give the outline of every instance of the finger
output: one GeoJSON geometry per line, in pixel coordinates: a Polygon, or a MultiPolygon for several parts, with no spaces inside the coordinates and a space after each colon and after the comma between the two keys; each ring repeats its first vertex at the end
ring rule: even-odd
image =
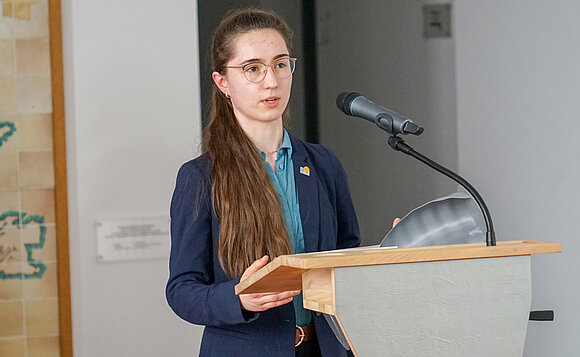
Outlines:
{"type": "Polygon", "coordinates": [[[299,290],[297,291],[291,291],[280,293],[274,294],[270,294],[266,296],[258,297],[254,299],[254,303],[261,306],[270,304],[275,303],[279,301],[283,301],[293,297],[297,295],[301,292],[299,290]]]}
{"type": "Polygon", "coordinates": [[[295,291],[288,291],[277,293],[267,293],[261,298],[265,301],[269,301],[276,300],[285,299],[289,297],[298,295],[302,291],[298,290],[293,290],[295,291]]]}
{"type": "Polygon", "coordinates": [[[286,298],[286,297],[290,296],[294,296],[300,294],[301,290],[290,290],[292,291],[287,291],[272,293],[264,293],[264,295],[270,295],[274,297],[286,298]]]}
{"type": "Polygon", "coordinates": [[[242,295],[246,295],[254,299],[256,299],[268,296],[272,294],[273,293],[252,293],[250,294],[240,294],[242,295]]]}
{"type": "Polygon", "coordinates": [[[266,297],[272,296],[280,293],[276,293],[268,292],[266,293],[255,293],[245,294],[241,294],[239,295],[244,295],[252,298],[253,299],[265,298],[266,297]]]}
{"type": "Polygon", "coordinates": [[[269,258],[266,254],[263,257],[253,262],[244,272],[242,276],[242,280],[243,279],[255,273],[256,272],[265,265],[267,264],[269,258]]]}
{"type": "Polygon", "coordinates": [[[256,293],[251,294],[251,295],[260,296],[276,295],[285,294],[290,294],[287,296],[300,294],[301,290],[288,290],[290,291],[274,292],[256,293]]]}
{"type": "Polygon", "coordinates": [[[285,298],[287,299],[278,300],[266,303],[260,306],[261,309],[264,309],[260,311],[263,311],[276,307],[284,305],[293,301],[293,297],[285,298]]]}
{"type": "Polygon", "coordinates": [[[392,227],[394,228],[401,220],[400,218],[395,218],[393,222],[393,223],[392,227]]]}
{"type": "Polygon", "coordinates": [[[301,290],[293,290],[280,293],[266,293],[244,294],[240,294],[239,298],[243,308],[249,311],[264,311],[274,307],[280,306],[288,303],[292,301],[294,296],[299,294],[301,290]]]}
{"type": "Polygon", "coordinates": [[[298,290],[290,291],[279,293],[260,293],[244,294],[240,294],[240,296],[248,297],[253,301],[258,304],[268,303],[269,302],[283,299],[287,299],[289,297],[298,295],[302,291],[298,290]]]}
{"type": "Polygon", "coordinates": [[[250,294],[240,294],[240,296],[246,296],[249,298],[253,300],[260,301],[268,301],[272,299],[271,297],[275,294],[273,293],[254,293],[250,294]]]}

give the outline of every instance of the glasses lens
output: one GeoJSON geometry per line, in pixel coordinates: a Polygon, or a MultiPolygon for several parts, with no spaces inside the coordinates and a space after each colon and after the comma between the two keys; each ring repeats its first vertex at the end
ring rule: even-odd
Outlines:
{"type": "Polygon", "coordinates": [[[291,74],[294,72],[295,68],[295,63],[296,63],[295,59],[290,58],[289,61],[289,63],[291,74]]]}
{"type": "Polygon", "coordinates": [[[264,77],[266,69],[265,65],[261,63],[250,63],[243,67],[243,70],[246,77],[250,82],[257,82],[261,81],[264,77]]]}
{"type": "Polygon", "coordinates": [[[274,65],[274,69],[276,73],[279,78],[286,78],[290,76],[293,72],[294,68],[294,63],[293,59],[289,58],[283,58],[277,61],[276,61],[274,65]]]}

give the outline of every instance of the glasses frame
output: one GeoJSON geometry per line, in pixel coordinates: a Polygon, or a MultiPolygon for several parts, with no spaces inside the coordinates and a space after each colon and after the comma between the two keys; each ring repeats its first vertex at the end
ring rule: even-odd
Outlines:
{"type": "Polygon", "coordinates": [[[243,71],[244,76],[249,82],[254,83],[258,83],[264,80],[266,76],[268,68],[272,68],[273,72],[277,78],[282,79],[289,78],[294,73],[296,66],[297,58],[291,57],[281,57],[273,61],[270,65],[266,65],[265,63],[256,61],[257,62],[251,62],[244,65],[238,66],[225,66],[225,68],[238,68],[243,70],[246,67],[253,64],[260,64],[264,65],[267,69],[263,72],[262,78],[256,81],[251,81],[247,76],[247,72],[243,71]],[[279,77],[273,65],[278,61],[283,59],[287,59],[295,62],[291,69],[290,75],[287,77],[279,77]]]}

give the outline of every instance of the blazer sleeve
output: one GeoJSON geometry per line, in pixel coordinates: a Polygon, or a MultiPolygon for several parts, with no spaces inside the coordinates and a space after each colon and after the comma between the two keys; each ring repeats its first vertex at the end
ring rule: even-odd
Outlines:
{"type": "Polygon", "coordinates": [[[170,207],[171,225],[171,247],[169,265],[170,274],[166,289],[166,298],[173,311],[184,320],[196,324],[210,326],[221,326],[248,322],[257,318],[258,314],[243,313],[238,297],[234,292],[234,287],[240,280],[236,279],[222,282],[215,282],[213,245],[212,240],[212,211],[210,195],[211,189],[209,180],[203,176],[202,170],[193,161],[183,165],[179,171],[170,207]]]}
{"type": "Polygon", "coordinates": [[[337,227],[337,249],[356,247],[360,245],[361,240],[359,227],[357,218],[353,203],[346,173],[339,159],[328,149],[327,149],[331,159],[332,166],[334,171],[336,203],[337,227]]]}

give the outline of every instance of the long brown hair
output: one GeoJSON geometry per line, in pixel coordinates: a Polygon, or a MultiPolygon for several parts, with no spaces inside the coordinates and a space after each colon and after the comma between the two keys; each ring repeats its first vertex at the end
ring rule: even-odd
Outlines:
{"type": "MultiPolygon", "coordinates": [[[[212,159],[212,190],[211,194],[214,211],[220,223],[218,254],[221,266],[230,278],[241,276],[247,267],[267,253],[271,258],[292,252],[287,230],[284,223],[283,210],[276,191],[266,171],[265,165],[256,148],[239,125],[233,111],[231,103],[217,87],[213,85],[212,96],[211,119],[203,135],[203,150],[208,153],[212,159]]],[[[256,9],[239,9],[231,12],[222,20],[214,35],[211,52],[213,70],[225,74],[226,64],[233,55],[236,36],[249,31],[263,29],[273,29],[281,33],[289,50],[292,33],[285,21],[277,14],[271,11],[256,9]]]]}

